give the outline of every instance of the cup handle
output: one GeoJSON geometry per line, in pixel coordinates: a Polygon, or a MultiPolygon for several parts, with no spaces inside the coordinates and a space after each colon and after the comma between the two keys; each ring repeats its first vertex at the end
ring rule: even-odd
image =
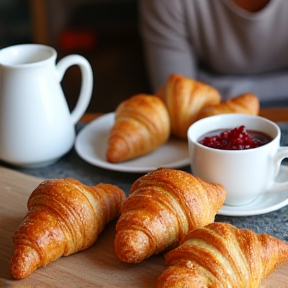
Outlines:
{"type": "MultiPolygon", "coordinates": [[[[281,163],[284,158],[288,157],[288,147],[279,147],[274,157],[273,161],[275,168],[275,172],[274,179],[276,178],[280,170],[281,163]]],[[[287,189],[286,192],[288,189],[288,181],[280,182],[276,182],[274,181],[268,189],[267,193],[268,192],[279,192],[279,191],[287,189]]]]}
{"type": "Polygon", "coordinates": [[[81,117],[85,112],[90,102],[92,94],[93,84],[93,74],[91,66],[86,58],[79,55],[74,54],[63,57],[57,64],[56,67],[58,71],[58,81],[61,82],[66,71],[69,67],[74,65],[78,65],[80,69],[82,77],[81,86],[79,97],[74,109],[71,112],[71,119],[73,124],[76,124],[81,117]]]}

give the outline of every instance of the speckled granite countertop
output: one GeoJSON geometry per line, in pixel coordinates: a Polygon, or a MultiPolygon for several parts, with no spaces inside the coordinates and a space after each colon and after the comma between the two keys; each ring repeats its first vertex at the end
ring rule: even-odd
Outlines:
{"type": "MultiPolygon", "coordinates": [[[[128,194],[131,184],[143,174],[127,173],[108,170],[96,167],[82,160],[77,154],[73,148],[72,150],[57,162],[49,166],[35,169],[29,169],[13,167],[0,161],[0,165],[9,168],[34,176],[47,179],[52,178],[62,178],[71,177],[76,179],[87,185],[95,185],[101,182],[104,183],[110,183],[118,186],[124,190],[128,194]]],[[[218,215],[216,217],[216,221],[223,221],[228,222],[238,227],[247,228],[251,229],[258,233],[267,233],[288,242],[288,205],[279,210],[262,215],[242,217],[234,217],[218,215]]],[[[288,146],[288,123],[280,123],[279,125],[282,132],[281,145],[284,146],[288,146]]],[[[182,170],[190,172],[190,166],[180,168],[182,170]]],[[[78,131],[84,126],[80,123],[77,127],[78,131]]],[[[283,165],[288,165],[288,159],[284,159],[283,165]]]]}

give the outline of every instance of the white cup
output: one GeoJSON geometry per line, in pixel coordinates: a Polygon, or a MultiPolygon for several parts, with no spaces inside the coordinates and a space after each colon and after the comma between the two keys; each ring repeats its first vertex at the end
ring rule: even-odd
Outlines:
{"type": "Polygon", "coordinates": [[[288,181],[279,183],[274,181],[280,169],[281,163],[284,158],[288,156],[288,147],[280,147],[280,142],[281,132],[277,124],[262,117],[239,114],[224,114],[201,119],[190,126],[187,133],[192,174],[208,182],[223,184],[227,194],[224,204],[229,205],[237,206],[249,204],[262,193],[269,192],[277,192],[288,189],[288,181]],[[198,142],[203,136],[209,132],[217,130],[231,130],[242,125],[248,130],[257,131],[266,134],[272,138],[272,141],[262,146],[256,148],[241,150],[223,150],[207,147],[198,142]]]}

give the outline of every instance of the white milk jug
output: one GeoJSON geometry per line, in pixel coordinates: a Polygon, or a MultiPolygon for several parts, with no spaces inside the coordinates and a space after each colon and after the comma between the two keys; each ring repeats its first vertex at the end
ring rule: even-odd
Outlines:
{"type": "Polygon", "coordinates": [[[56,161],[73,147],[75,139],[75,124],[85,112],[90,102],[93,86],[93,74],[89,62],[83,57],[79,55],[70,55],[63,58],[56,64],[57,53],[52,47],[36,44],[25,44],[8,47],[0,50],[0,159],[14,165],[28,167],[36,167],[50,164],[56,161]],[[80,94],[74,110],[70,112],[60,83],[67,69],[73,65],[78,65],[81,71],[82,79],[80,94]]]}

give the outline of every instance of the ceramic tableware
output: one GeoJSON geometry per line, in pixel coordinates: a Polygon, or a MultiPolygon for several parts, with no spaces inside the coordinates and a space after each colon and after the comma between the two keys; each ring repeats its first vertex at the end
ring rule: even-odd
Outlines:
{"type": "Polygon", "coordinates": [[[105,169],[133,173],[144,173],[155,170],[159,167],[174,168],[178,168],[189,165],[189,160],[188,145],[186,141],[171,137],[168,141],[159,147],[154,151],[140,157],[119,163],[109,163],[106,159],[106,153],[108,140],[110,131],[115,121],[115,112],[111,113],[108,113],[97,118],[82,129],[77,136],[75,143],[75,150],[81,158],[91,164],[105,169]]]}
{"type": "Polygon", "coordinates": [[[253,116],[241,114],[223,114],[202,119],[192,124],[188,130],[188,140],[191,169],[193,175],[209,182],[222,184],[226,190],[227,194],[225,201],[225,205],[245,205],[250,203],[263,193],[273,193],[281,191],[287,191],[288,185],[287,180],[279,183],[275,180],[278,174],[283,158],[288,157],[288,147],[280,147],[280,142],[281,132],[277,124],[259,116],[253,116]],[[213,131],[226,130],[231,130],[242,125],[248,130],[261,132],[271,137],[271,141],[264,145],[256,148],[240,150],[224,150],[207,147],[198,142],[206,133],[213,131]]]}
{"type": "Polygon", "coordinates": [[[75,124],[84,113],[91,99],[93,84],[93,76],[91,67],[88,61],[80,55],[69,55],[63,58],[56,64],[57,53],[54,48],[45,45],[35,44],[22,44],[0,49],[0,159],[11,164],[28,167],[38,167],[54,162],[71,149],[75,139],[75,124]],[[82,76],[82,81],[80,94],[74,110],[70,112],[61,87],[61,81],[67,69],[73,65],[79,65],[82,76]]]}

